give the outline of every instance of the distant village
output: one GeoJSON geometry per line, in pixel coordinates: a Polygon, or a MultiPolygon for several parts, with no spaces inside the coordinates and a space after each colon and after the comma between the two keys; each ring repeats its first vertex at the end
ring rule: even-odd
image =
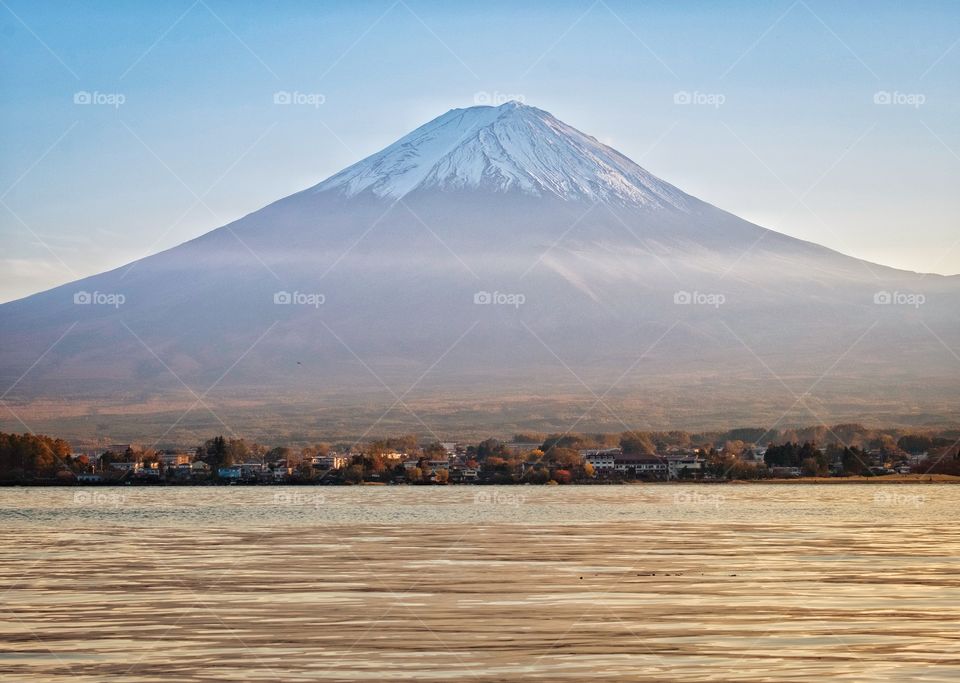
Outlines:
{"type": "Polygon", "coordinates": [[[326,443],[297,447],[268,447],[248,441],[217,436],[196,447],[154,449],[127,442],[77,450],[62,439],[26,434],[0,434],[0,483],[224,485],[290,484],[570,484],[629,482],[758,480],[938,473],[960,475],[960,454],[954,433],[889,435],[857,438],[858,447],[834,441],[820,446],[815,440],[759,443],[742,439],[702,442],[684,432],[625,432],[621,434],[520,435],[509,441],[489,439],[475,443],[423,441],[412,435],[358,443],[326,443]]]}

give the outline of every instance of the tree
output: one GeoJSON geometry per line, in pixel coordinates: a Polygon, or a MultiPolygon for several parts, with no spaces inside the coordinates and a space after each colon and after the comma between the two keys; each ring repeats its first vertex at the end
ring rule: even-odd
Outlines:
{"type": "Polygon", "coordinates": [[[554,434],[548,436],[544,441],[540,449],[545,453],[554,448],[575,449],[582,449],[585,445],[585,440],[583,436],[578,434],[554,434]]]}
{"type": "Polygon", "coordinates": [[[738,457],[742,455],[745,445],[742,440],[729,440],[725,442],[724,449],[724,453],[730,456],[738,457]]]}
{"type": "Polygon", "coordinates": [[[643,432],[625,432],[621,435],[620,444],[624,454],[629,455],[654,455],[656,450],[653,442],[648,434],[643,432]]]}
{"type": "Polygon", "coordinates": [[[579,467],[582,463],[583,459],[578,452],[569,448],[553,447],[544,454],[543,459],[548,463],[567,468],[579,467]]]}
{"type": "Polygon", "coordinates": [[[442,445],[438,442],[434,442],[423,448],[423,455],[428,459],[441,459],[446,457],[446,451],[442,445]]]}
{"type": "Polygon", "coordinates": [[[344,474],[344,479],[351,483],[361,483],[364,479],[364,469],[362,465],[354,464],[347,468],[344,474]]]}
{"type": "Polygon", "coordinates": [[[227,443],[223,436],[221,435],[206,442],[204,447],[205,455],[204,460],[211,468],[215,473],[218,468],[232,466],[232,462],[228,461],[228,452],[227,443]]]}
{"type": "Polygon", "coordinates": [[[897,440],[897,446],[904,451],[915,454],[929,452],[934,446],[934,439],[928,436],[922,435],[906,435],[897,440]]]}
{"type": "Polygon", "coordinates": [[[851,475],[859,475],[868,469],[866,465],[868,455],[855,447],[844,447],[841,456],[841,463],[844,473],[851,475]]]}
{"type": "Polygon", "coordinates": [[[61,439],[26,433],[21,435],[0,433],[0,474],[12,479],[53,476],[57,471],[66,467],[71,451],[69,444],[61,439]]]}
{"type": "Polygon", "coordinates": [[[508,449],[496,439],[490,438],[479,443],[476,450],[476,455],[477,459],[482,461],[493,456],[504,458],[509,455],[508,449]]]}
{"type": "Polygon", "coordinates": [[[290,466],[293,458],[293,451],[289,447],[281,446],[269,450],[264,457],[271,462],[278,462],[282,461],[286,466],[290,466]]]}

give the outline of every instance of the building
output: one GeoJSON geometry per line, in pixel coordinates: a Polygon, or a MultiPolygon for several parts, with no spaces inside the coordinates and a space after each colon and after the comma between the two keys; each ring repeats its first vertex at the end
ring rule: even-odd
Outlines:
{"type": "Polygon", "coordinates": [[[181,451],[165,451],[158,456],[160,462],[167,468],[171,468],[192,463],[193,459],[193,454],[181,451]]]}
{"type": "Polygon", "coordinates": [[[622,450],[618,448],[612,448],[610,449],[603,449],[583,450],[579,452],[582,458],[594,468],[597,473],[611,472],[615,470],[617,457],[622,457],[622,450]]]}
{"type": "Polygon", "coordinates": [[[475,482],[478,478],[479,474],[479,470],[475,468],[459,467],[450,468],[450,475],[451,481],[460,483],[471,482],[475,482]]]}
{"type": "Polygon", "coordinates": [[[438,470],[445,469],[443,470],[449,469],[449,459],[435,459],[423,461],[422,468],[424,473],[435,474],[438,470]]]}
{"type": "Polygon", "coordinates": [[[347,457],[338,455],[336,452],[331,451],[324,455],[320,456],[316,456],[311,460],[311,464],[318,469],[341,469],[345,467],[350,463],[347,457]]]}
{"type": "Polygon", "coordinates": [[[111,462],[109,465],[109,469],[113,471],[126,473],[128,472],[133,473],[137,472],[143,468],[143,463],[139,461],[132,462],[111,462]]]}
{"type": "Polygon", "coordinates": [[[703,471],[704,461],[696,455],[666,455],[669,478],[674,479],[692,474],[693,475],[703,471]]]}
{"type": "Polygon", "coordinates": [[[219,478],[229,480],[236,481],[241,479],[243,474],[241,466],[237,465],[226,467],[219,467],[217,473],[219,478]]]}
{"type": "Polygon", "coordinates": [[[142,478],[146,478],[159,479],[161,474],[160,463],[156,461],[150,461],[152,462],[141,463],[142,466],[134,472],[135,476],[142,478]]]}
{"type": "Polygon", "coordinates": [[[799,478],[801,474],[801,471],[799,467],[772,467],[770,471],[774,478],[799,478]]]}
{"type": "Polygon", "coordinates": [[[621,455],[614,458],[614,470],[625,475],[638,477],[664,479],[669,478],[669,467],[668,460],[662,457],[643,455],[621,455]]]}

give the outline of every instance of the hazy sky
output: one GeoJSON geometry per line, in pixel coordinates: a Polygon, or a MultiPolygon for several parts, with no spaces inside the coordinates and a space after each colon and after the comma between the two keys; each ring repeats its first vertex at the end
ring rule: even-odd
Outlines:
{"type": "Polygon", "coordinates": [[[867,259],[910,270],[960,273],[960,2],[606,2],[430,2],[423,0],[360,2],[177,1],[145,3],[0,0],[0,136],[0,302],[115,267],[182,242],[317,182],[449,109],[514,97],[538,107],[613,146],[681,189],[759,224],[867,259]],[[291,104],[274,104],[279,91],[294,93],[291,104]]]}

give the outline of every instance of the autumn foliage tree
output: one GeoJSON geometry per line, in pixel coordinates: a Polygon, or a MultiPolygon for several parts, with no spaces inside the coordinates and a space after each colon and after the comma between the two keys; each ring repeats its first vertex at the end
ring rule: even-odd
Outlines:
{"type": "Polygon", "coordinates": [[[71,450],[69,444],[64,440],[41,435],[0,433],[0,473],[6,478],[12,479],[54,476],[59,469],[66,469],[71,450]]]}

